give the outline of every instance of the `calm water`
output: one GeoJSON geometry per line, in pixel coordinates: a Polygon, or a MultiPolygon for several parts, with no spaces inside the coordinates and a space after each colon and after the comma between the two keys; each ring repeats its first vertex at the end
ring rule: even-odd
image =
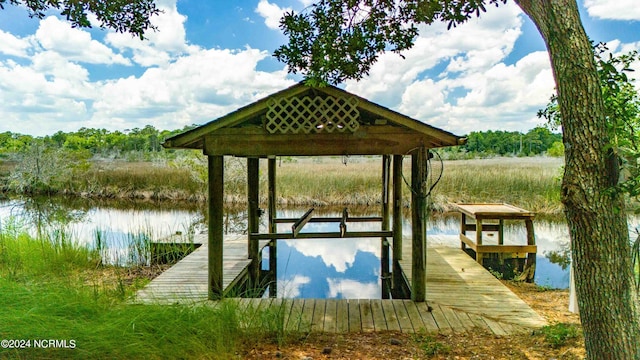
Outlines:
{"type": "MultiPolygon", "coordinates": [[[[203,232],[206,215],[198,208],[161,207],[156,204],[140,202],[122,203],[99,203],[83,200],[66,201],[55,198],[38,201],[33,199],[0,201],[0,228],[7,229],[18,225],[36,234],[38,227],[43,231],[62,229],[78,242],[89,247],[95,247],[98,237],[103,245],[103,257],[106,262],[125,265],[132,260],[130,243],[142,237],[159,238],[178,232],[203,232]]],[[[314,298],[379,298],[381,294],[380,267],[380,239],[278,240],[278,296],[314,298]]],[[[555,288],[566,288],[569,284],[568,270],[563,270],[560,265],[553,263],[544,255],[552,251],[560,251],[568,242],[568,231],[565,223],[538,220],[534,222],[538,252],[536,283],[555,288]]],[[[430,219],[427,235],[442,234],[457,235],[459,231],[459,218],[455,216],[430,219]]],[[[229,233],[246,232],[246,212],[228,210],[225,216],[225,231],[229,233]]],[[[512,239],[517,243],[527,243],[523,226],[506,225],[505,238],[512,239]]],[[[338,224],[308,223],[302,231],[338,231],[338,224]]],[[[349,231],[366,230],[380,230],[380,223],[348,223],[349,231]]],[[[278,217],[297,217],[302,215],[307,209],[289,209],[278,211],[278,217]]],[[[350,216],[366,216],[377,215],[370,210],[350,211],[350,216]]],[[[315,216],[340,216],[340,211],[316,211],[315,216]]],[[[403,232],[407,235],[411,234],[411,225],[405,222],[403,232]]],[[[455,238],[449,243],[437,244],[458,247],[459,242],[455,238]]],[[[266,216],[263,216],[261,226],[266,229],[266,216]]],[[[280,231],[286,231],[287,226],[281,223],[280,231]]],[[[435,244],[435,238],[428,238],[428,243],[435,244]]]]}

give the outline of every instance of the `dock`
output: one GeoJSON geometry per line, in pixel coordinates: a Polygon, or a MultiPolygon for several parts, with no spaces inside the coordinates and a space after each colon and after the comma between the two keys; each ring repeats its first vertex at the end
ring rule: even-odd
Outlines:
{"type": "MultiPolygon", "coordinates": [[[[208,279],[208,250],[206,234],[195,235],[191,241],[198,247],[192,252],[166,271],[162,273],[136,294],[136,301],[146,303],[154,302],[163,303],[183,303],[203,301],[207,299],[208,291],[207,287],[208,279]]],[[[245,276],[251,260],[247,258],[247,242],[246,235],[231,235],[224,238],[223,283],[224,289],[233,289],[245,276]]],[[[259,248],[263,248],[268,241],[262,241],[259,248]]],[[[172,237],[180,244],[187,240],[182,240],[172,237]]]]}
{"type": "MultiPolygon", "coordinates": [[[[546,321],[484,268],[459,248],[436,246],[427,248],[427,259],[426,302],[396,299],[297,299],[245,298],[232,300],[240,303],[245,311],[243,319],[246,326],[258,326],[255,314],[261,309],[276,309],[282,316],[285,330],[307,332],[311,331],[333,333],[378,331],[425,332],[448,334],[476,331],[504,335],[527,332],[546,325],[546,321]]],[[[137,293],[136,301],[143,303],[186,303],[207,303],[207,251],[206,243],[162,274],[137,293]]],[[[246,235],[226,237],[224,243],[224,285],[226,289],[234,284],[248,268],[246,235]]],[[[402,260],[401,266],[406,276],[411,277],[411,261],[402,260]]],[[[411,259],[410,249],[404,247],[404,259],[411,259]]]]}

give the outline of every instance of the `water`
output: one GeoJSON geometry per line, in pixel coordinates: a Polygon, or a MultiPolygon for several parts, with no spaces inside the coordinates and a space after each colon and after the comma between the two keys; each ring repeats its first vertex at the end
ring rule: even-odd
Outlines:
{"type": "MultiPolygon", "coordinates": [[[[99,238],[103,248],[102,256],[107,263],[125,265],[137,259],[131,254],[133,242],[164,237],[177,232],[198,232],[204,230],[205,216],[201,208],[170,206],[144,202],[115,202],[109,203],[80,200],[69,201],[54,198],[41,200],[32,199],[0,201],[0,228],[5,229],[13,223],[21,223],[35,235],[38,230],[63,229],[81,244],[94,249],[99,238]]],[[[382,294],[380,276],[380,238],[363,239],[278,240],[278,296],[313,298],[379,298],[382,294]]],[[[536,220],[534,224],[538,249],[537,267],[535,281],[539,285],[555,288],[567,288],[569,284],[568,270],[553,262],[545,255],[562,249],[568,242],[568,232],[566,223],[536,220]]],[[[427,242],[435,246],[435,238],[428,236],[438,234],[458,235],[459,230],[459,216],[430,218],[427,242]]],[[[225,216],[225,233],[246,233],[246,211],[227,209],[225,216]]],[[[526,243],[524,227],[506,223],[505,239],[513,239],[517,242],[526,243]]],[[[308,223],[302,231],[313,232],[338,231],[337,223],[308,223]]],[[[380,223],[348,223],[348,231],[369,230],[380,230],[380,223]]],[[[307,209],[288,209],[278,211],[278,217],[300,217],[307,209]]],[[[377,215],[371,208],[351,210],[350,216],[370,216],[377,215]]],[[[316,211],[315,216],[340,216],[340,210],[316,211]]],[[[411,225],[406,221],[402,230],[407,237],[411,232],[411,225]]],[[[460,243],[453,237],[450,243],[436,244],[458,247],[460,243]]],[[[262,216],[261,232],[266,230],[266,216],[262,216]]],[[[281,224],[279,231],[286,231],[286,224],[281,224]]]]}
{"type": "MultiPolygon", "coordinates": [[[[364,238],[360,239],[320,239],[298,240],[278,240],[277,276],[278,296],[290,298],[380,298],[382,293],[382,286],[380,278],[380,238],[364,238]]],[[[301,232],[339,232],[339,223],[308,223],[301,232]]],[[[374,231],[381,230],[380,223],[348,223],[348,231],[374,231]]],[[[289,210],[278,212],[277,217],[295,218],[302,215],[304,211],[289,210]]],[[[337,217],[342,216],[339,212],[316,214],[325,217],[337,217]]],[[[279,224],[278,232],[285,232],[290,231],[285,224],[279,224]]]]}
{"type": "Polygon", "coordinates": [[[33,236],[38,236],[38,232],[45,234],[53,232],[63,231],[76,243],[93,249],[100,248],[104,263],[126,265],[138,262],[145,263],[144,254],[132,253],[136,245],[144,245],[148,239],[165,237],[178,231],[183,232],[191,231],[190,226],[201,221],[202,217],[199,211],[192,209],[163,209],[149,203],[128,203],[96,202],[76,199],[72,201],[59,198],[43,198],[39,199],[28,198],[16,200],[0,201],[0,229],[5,230],[16,227],[26,230],[33,236]]]}
{"type": "MultiPolygon", "coordinates": [[[[380,239],[365,239],[290,240],[278,242],[278,296],[309,298],[380,298],[382,291],[380,277],[380,239]]],[[[541,286],[564,289],[569,287],[569,269],[551,261],[546,255],[555,252],[560,252],[568,245],[569,237],[566,222],[534,221],[534,228],[538,247],[535,283],[541,286]]],[[[435,217],[429,220],[427,235],[427,244],[457,247],[461,246],[457,237],[460,230],[459,215],[435,217]],[[444,238],[449,242],[442,242],[428,235],[452,235],[456,236],[444,238]]],[[[505,224],[505,239],[515,244],[526,244],[526,232],[523,221],[505,224]]],[[[303,230],[310,232],[338,231],[338,225],[326,223],[308,223],[303,230]]],[[[380,223],[349,223],[349,231],[368,230],[380,230],[380,223]]],[[[278,213],[278,217],[300,217],[305,210],[291,210],[278,213]]],[[[411,225],[406,220],[403,226],[403,234],[408,237],[411,233],[411,225]]],[[[329,212],[318,216],[334,217],[339,216],[339,212],[329,212]]],[[[359,216],[371,216],[376,214],[366,213],[359,216]]],[[[283,227],[278,231],[287,231],[283,227]]]]}

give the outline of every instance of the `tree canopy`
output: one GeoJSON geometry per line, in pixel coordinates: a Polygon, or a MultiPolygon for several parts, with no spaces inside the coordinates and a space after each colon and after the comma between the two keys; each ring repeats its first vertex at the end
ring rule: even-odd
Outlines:
{"type": "Polygon", "coordinates": [[[0,0],[0,9],[4,9],[7,4],[15,6],[20,5],[24,6],[28,9],[30,17],[43,18],[49,10],[58,10],[75,27],[83,27],[88,28],[92,27],[88,14],[94,14],[103,28],[110,28],[122,33],[129,33],[143,39],[146,29],[155,29],[150,20],[152,16],[159,14],[160,10],[156,6],[154,0],[113,0],[105,1],[83,0],[0,0]]]}
{"type": "Polygon", "coordinates": [[[290,71],[303,73],[310,84],[339,83],[348,79],[358,80],[368,73],[371,67],[377,60],[380,53],[390,51],[400,54],[411,47],[418,34],[418,25],[422,23],[430,24],[439,21],[447,22],[449,28],[454,27],[486,11],[486,6],[499,6],[508,0],[477,0],[461,1],[439,0],[430,1],[410,0],[399,1],[349,0],[320,0],[313,5],[309,11],[300,13],[287,12],[281,20],[281,28],[288,39],[288,44],[279,47],[273,54],[280,60],[288,64],[290,71]]]}

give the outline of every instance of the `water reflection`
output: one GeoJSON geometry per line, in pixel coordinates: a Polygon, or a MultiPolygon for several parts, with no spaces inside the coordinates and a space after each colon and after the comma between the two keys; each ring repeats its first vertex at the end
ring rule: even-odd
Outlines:
{"type": "Polygon", "coordinates": [[[108,264],[129,265],[146,262],[147,245],[150,239],[164,237],[177,232],[196,232],[200,230],[203,217],[201,213],[193,210],[161,209],[150,206],[122,208],[114,207],[112,203],[98,203],[91,201],[83,201],[76,199],[72,201],[62,198],[27,198],[0,201],[0,231],[4,231],[9,227],[20,228],[39,238],[47,238],[47,233],[64,232],[68,238],[83,246],[98,250],[102,254],[103,262],[108,264]]]}
{"type": "MultiPolygon", "coordinates": [[[[380,277],[380,238],[364,238],[362,239],[322,239],[282,240],[278,241],[277,256],[277,271],[278,297],[293,298],[336,298],[340,299],[363,298],[381,298],[382,292],[380,277]]],[[[308,223],[301,232],[339,232],[339,223],[308,223]]],[[[348,223],[348,231],[380,230],[380,223],[348,223]]],[[[277,213],[278,218],[293,218],[301,216],[305,210],[284,210],[277,213]]],[[[341,212],[321,211],[316,216],[327,217],[339,217],[341,212]]],[[[279,224],[278,232],[290,232],[290,228],[283,224],[279,224]]]]}
{"type": "Polygon", "coordinates": [[[379,243],[379,240],[366,239],[346,240],[355,245],[344,248],[345,239],[317,239],[312,240],[294,240],[278,241],[278,271],[277,276],[278,296],[288,298],[381,298],[379,243]],[[313,250],[314,245],[318,248],[323,250],[313,250]],[[312,251],[304,253],[304,249],[312,251]]]}
{"type": "MultiPolygon", "coordinates": [[[[151,202],[99,202],[82,199],[69,200],[57,198],[25,199],[0,201],[0,230],[4,230],[11,222],[23,224],[34,236],[43,231],[64,230],[81,244],[96,248],[98,239],[103,249],[104,262],[124,265],[131,260],[136,244],[178,232],[196,233],[205,229],[206,219],[205,210],[186,204],[170,204],[162,206],[151,202]]],[[[278,242],[278,295],[288,297],[377,298],[381,296],[380,269],[380,239],[366,239],[287,240],[278,242]]],[[[569,283],[568,269],[556,254],[567,246],[569,238],[566,223],[559,221],[547,221],[535,220],[534,224],[538,249],[537,268],[535,282],[540,285],[556,288],[567,288],[569,283]]],[[[459,231],[459,215],[431,217],[428,227],[428,235],[457,235],[459,231]]],[[[246,209],[225,209],[225,233],[246,233],[246,209]]],[[[505,230],[505,239],[510,239],[517,243],[526,244],[525,227],[507,223],[505,230]]],[[[338,231],[338,223],[310,223],[305,226],[304,231],[322,232],[338,231]]],[[[456,236],[440,238],[431,236],[427,240],[430,245],[460,246],[456,236]]],[[[349,231],[380,230],[380,223],[349,223],[349,231]]],[[[351,216],[378,216],[377,208],[350,208],[351,216]]],[[[300,217],[307,208],[293,208],[277,212],[278,217],[300,217]]],[[[316,216],[340,216],[341,208],[316,208],[316,216]]],[[[406,220],[402,229],[405,236],[411,236],[411,224],[406,220]]],[[[261,231],[266,231],[266,215],[261,220],[261,231]]],[[[286,225],[282,224],[279,231],[286,231],[286,225]]]]}

